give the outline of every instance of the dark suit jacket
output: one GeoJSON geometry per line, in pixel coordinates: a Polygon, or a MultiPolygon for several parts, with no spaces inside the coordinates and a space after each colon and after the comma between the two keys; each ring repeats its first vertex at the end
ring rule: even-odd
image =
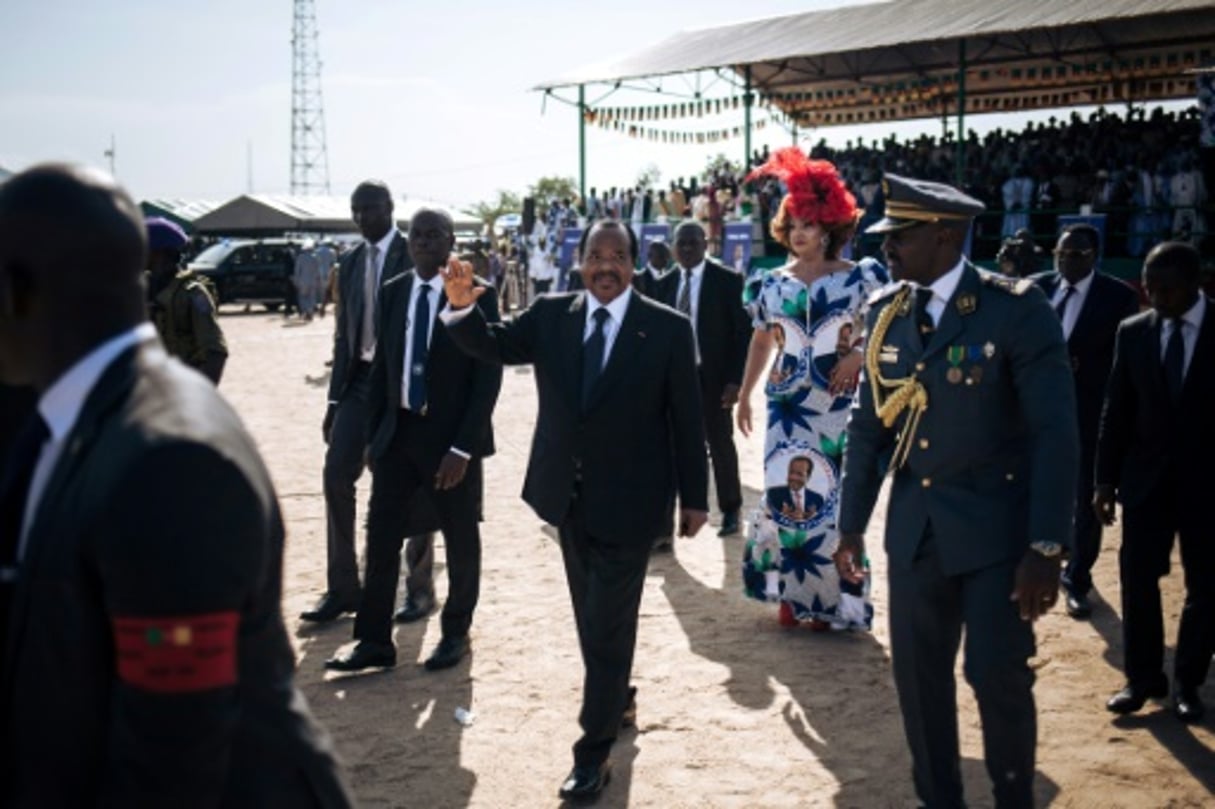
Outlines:
{"type": "Polygon", "coordinates": [[[484,360],[505,364],[533,364],[540,405],[522,497],[544,521],[559,526],[569,511],[574,480],[581,478],[580,495],[588,532],[611,544],[647,544],[658,535],[670,508],[669,493],[677,488],[686,508],[707,509],[707,470],[703,426],[690,325],[685,317],[634,292],[607,362],[584,412],[581,403],[581,366],[587,292],[541,297],[509,324],[488,324],[478,310],[449,327],[449,334],[462,349],[484,360]]]}
{"type": "Polygon", "coordinates": [[[567,272],[566,279],[566,292],[572,292],[584,289],[584,285],[581,273],[579,269],[576,267],[571,269],[567,272]]]}
{"type": "Polygon", "coordinates": [[[35,409],[38,398],[32,388],[0,384],[0,469],[2,469],[10,447],[35,409]]]}
{"type": "MultiPolygon", "coordinates": [[[[436,314],[426,368],[428,429],[421,433],[416,449],[425,467],[436,469],[443,456],[454,446],[476,457],[486,457],[495,453],[491,417],[501,387],[502,369],[499,364],[477,361],[456,347],[441,320],[436,314]]],[[[397,412],[401,407],[401,390],[406,332],[411,319],[409,300],[417,275],[411,270],[385,283],[381,290],[376,356],[371,369],[369,389],[369,414],[370,456],[374,461],[389,446],[395,429],[397,412]]],[[[486,321],[499,322],[496,289],[479,278],[474,282],[488,291],[478,300],[478,306],[486,321]]],[[[436,312],[446,307],[446,295],[440,291],[436,312]]]]}
{"type": "MultiPolygon", "coordinates": [[[[767,489],[766,498],[769,508],[776,513],[780,514],[785,506],[794,509],[794,502],[789,485],[783,485],[767,489]]],[[[817,512],[822,510],[824,503],[823,498],[816,492],[803,488],[803,509],[808,510],[813,507],[817,512]]]]}
{"type": "MultiPolygon", "coordinates": [[[[717,399],[727,384],[741,385],[752,328],[742,302],[744,280],[741,275],[707,258],[701,283],[697,311],[696,335],[700,352],[700,372],[705,396],[717,399]]],[[[676,305],[682,269],[677,265],[675,269],[662,278],[655,298],[672,307],[676,305]]]]}
{"type": "Polygon", "coordinates": [[[634,289],[656,300],[665,301],[666,292],[664,283],[671,277],[669,272],[657,279],[644,267],[633,275],[632,285],[634,289]]]}
{"type": "Polygon", "coordinates": [[[233,411],[204,377],[169,359],[158,340],[131,348],[111,364],[90,393],[29,525],[27,548],[15,592],[0,688],[5,714],[0,803],[7,806],[346,806],[351,802],[338,776],[328,740],[293,687],[294,655],[281,615],[283,524],[274,490],[252,440],[233,411]],[[236,618],[234,682],[208,674],[190,688],[188,680],[233,647],[207,640],[205,622],[236,618]],[[163,630],[126,631],[131,621],[164,620],[163,630]],[[176,653],[194,654],[186,667],[166,661],[176,653]]]}
{"type": "MultiPolygon", "coordinates": [[[[328,396],[330,403],[341,399],[350,383],[354,366],[361,354],[361,329],[365,304],[363,292],[364,274],[366,267],[366,243],[362,242],[344,256],[338,266],[338,279],[340,304],[337,308],[333,361],[328,396]]],[[[396,231],[386,254],[380,280],[381,287],[390,280],[412,267],[407,241],[401,231],[396,231]]]]}
{"type": "Polygon", "coordinates": [[[1123,322],[1118,332],[1114,361],[1101,421],[1096,460],[1096,483],[1116,486],[1120,501],[1129,508],[1144,502],[1160,484],[1179,487],[1178,503],[1190,503],[1199,509],[1215,488],[1215,471],[1210,458],[1215,449],[1215,422],[1212,418],[1212,406],[1215,402],[1215,304],[1207,298],[1206,311],[1178,403],[1172,402],[1165,379],[1160,343],[1162,320],[1153,309],[1123,322]]]}
{"type": "MultiPolygon", "coordinates": [[[[1095,271],[1089,290],[1067,344],[1076,392],[1082,455],[1091,464],[1096,443],[1100,414],[1114,353],[1115,334],[1121,321],[1139,312],[1139,296],[1134,289],[1120,280],[1095,271]]],[[[1044,291],[1048,300],[1052,300],[1063,279],[1057,272],[1037,275],[1034,280],[1044,291]]]]}
{"type": "MultiPolygon", "coordinates": [[[[1027,279],[1012,279],[977,269],[968,263],[933,335],[925,342],[917,327],[912,297],[896,311],[882,340],[881,374],[889,380],[915,376],[924,386],[928,400],[905,465],[893,474],[886,525],[886,545],[891,564],[909,569],[929,524],[948,576],[1018,559],[1038,540],[1071,544],[1079,449],[1073,385],[1059,320],[1040,290],[1027,279]],[[955,361],[970,383],[948,381],[955,361]],[[959,362],[951,347],[967,348],[959,362]]],[[[837,523],[842,533],[863,533],[881,486],[886,463],[906,414],[889,427],[877,416],[871,383],[863,378],[849,419],[837,523]]],[[[907,286],[903,283],[886,286],[870,298],[866,333],[872,335],[877,320],[907,286]]]]}

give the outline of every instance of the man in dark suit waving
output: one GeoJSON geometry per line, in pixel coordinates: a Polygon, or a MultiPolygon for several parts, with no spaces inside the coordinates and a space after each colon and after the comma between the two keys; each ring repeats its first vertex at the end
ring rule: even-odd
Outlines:
{"type": "Polygon", "coordinates": [[[488,323],[474,302],[484,295],[467,264],[449,261],[444,280],[450,308],[443,315],[453,340],[471,355],[493,363],[534,365],[540,409],[522,496],[544,521],[558,527],[586,675],[580,721],[584,734],[573,747],[575,766],[559,791],[562,798],[585,798],[599,793],[609,778],[608,756],[630,702],[629,682],[640,602],[650,548],[668,507],[668,491],[679,482],[682,535],[693,536],[705,522],[707,475],[692,331],[686,319],[632,290],[630,283],[637,256],[637,240],[627,225],[603,219],[591,228],[581,266],[586,291],[541,298],[508,325],[488,323]]]}
{"type": "Polygon", "coordinates": [[[39,395],[37,409],[4,471],[0,496],[0,805],[19,807],[80,806],[349,806],[351,801],[338,776],[329,741],[310,716],[292,682],[294,657],[281,614],[283,522],[270,477],[241,421],[206,378],[168,356],[146,316],[143,277],[146,237],[140,208],[107,175],[76,167],[48,165],[27,170],[0,187],[0,380],[32,385],[39,395]]]}
{"type": "MultiPolygon", "coordinates": [[[[446,303],[438,273],[455,245],[452,220],[442,212],[424,209],[415,212],[410,224],[409,249],[416,268],[388,281],[382,290],[376,334],[377,349],[368,387],[370,438],[368,452],[373,474],[368,523],[367,580],[354,628],[356,646],[326,662],[326,668],[347,671],[395,665],[396,656],[391,637],[391,612],[398,581],[401,548],[418,494],[429,490],[446,542],[449,593],[442,615],[442,640],[425,667],[438,670],[455,665],[468,651],[468,633],[479,592],[481,548],[478,522],[482,472],[481,459],[494,453],[491,417],[501,384],[502,366],[475,360],[457,349],[435,316],[446,303]]],[[[495,288],[477,279],[477,288],[488,291],[477,300],[486,322],[499,321],[495,288]]]]}
{"type": "Polygon", "coordinates": [[[739,533],[742,500],[737,451],[734,445],[732,407],[737,404],[751,331],[749,320],[742,304],[743,277],[706,256],[707,242],[703,227],[695,221],[681,224],[675,232],[674,247],[677,268],[663,277],[655,297],[684,314],[691,320],[697,343],[697,357],[704,425],[712,462],[719,507],[723,515],[719,536],[727,536],[739,533]]]}
{"type": "Polygon", "coordinates": [[[1120,322],[1138,312],[1138,296],[1132,286],[1095,270],[1100,244],[1100,233],[1091,225],[1079,224],[1066,227],[1060,235],[1054,252],[1056,272],[1037,275],[1034,280],[1044,291],[1060,319],[1067,344],[1075,388],[1081,452],[1073,530],[1072,552],[1062,576],[1068,614],[1077,619],[1087,618],[1092,611],[1087,597],[1092,586],[1091,569],[1099,553],[1101,541],[1101,526],[1091,507],[1093,492],[1093,469],[1100,412],[1113,355],[1115,335],[1120,322]]]}
{"type": "Polygon", "coordinates": [[[1120,326],[1098,438],[1094,509],[1106,525],[1114,521],[1115,498],[1122,503],[1123,533],[1120,567],[1126,686],[1106,703],[1109,710],[1121,714],[1138,711],[1149,697],[1166,697],[1169,688],[1163,669],[1164,640],[1159,579],[1168,572],[1174,537],[1179,537],[1186,592],[1175,651],[1173,710],[1185,723],[1201,720],[1205,709],[1198,692],[1207,676],[1215,646],[1215,545],[1211,542],[1208,501],[1215,487],[1211,457],[1215,449],[1215,317],[1210,300],[1200,291],[1200,254],[1186,242],[1166,242],[1154,248],[1145,259],[1142,281],[1153,309],[1126,321],[1120,326]]]}

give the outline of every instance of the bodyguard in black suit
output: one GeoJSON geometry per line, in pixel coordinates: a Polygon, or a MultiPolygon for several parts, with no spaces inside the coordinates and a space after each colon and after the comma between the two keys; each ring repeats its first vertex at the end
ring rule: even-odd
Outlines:
{"type": "MultiPolygon", "coordinates": [[[[327,447],[322,480],[327,510],[327,589],[315,607],[299,616],[307,622],[328,622],[357,609],[361,592],[355,541],[356,484],[363,471],[368,437],[368,388],[371,365],[376,353],[375,320],[378,292],[383,283],[413,266],[405,237],[394,227],[392,194],[383,182],[368,180],[356,187],[351,199],[352,218],[365,240],[343,257],[338,266],[339,304],[337,308],[335,338],[327,407],[322,428],[327,447]]],[[[428,537],[419,537],[420,546],[410,548],[410,559],[424,559],[428,537]]]]}
{"type": "MultiPolygon", "coordinates": [[[[502,366],[474,360],[456,347],[435,315],[447,304],[438,270],[448,259],[454,244],[453,224],[445,213],[423,209],[415,213],[410,225],[409,249],[416,268],[388,281],[382,290],[377,327],[377,350],[367,391],[371,432],[368,452],[373,474],[368,521],[368,552],[365,588],[354,627],[355,647],[325,663],[328,668],[345,671],[395,665],[395,649],[391,641],[392,608],[399,577],[401,544],[409,529],[411,503],[421,491],[430,493],[446,543],[449,592],[442,614],[442,641],[426,663],[428,670],[453,666],[468,652],[468,633],[479,592],[481,550],[479,524],[482,459],[494,453],[491,417],[502,381],[502,366]]],[[[477,286],[488,291],[477,301],[486,322],[499,321],[495,289],[477,278],[477,286]]]]}
{"type": "Polygon", "coordinates": [[[697,221],[681,224],[675,233],[674,252],[677,261],[676,270],[664,277],[653,296],[691,318],[697,343],[697,357],[704,425],[712,462],[719,508],[723,514],[719,537],[739,533],[742,497],[737,454],[733,439],[733,406],[737,404],[751,333],[750,322],[742,304],[743,276],[706,257],[707,241],[702,227],[697,221]]]}
{"type": "Polygon", "coordinates": [[[705,521],[707,476],[692,332],[687,320],[631,289],[638,242],[626,224],[603,219],[592,226],[581,264],[586,292],[543,297],[509,324],[491,324],[472,303],[486,294],[474,287],[469,265],[450,261],[444,279],[450,308],[444,315],[453,340],[470,355],[499,364],[533,364],[540,405],[522,497],[544,521],[558,527],[586,675],[580,721],[584,734],[574,746],[575,767],[559,792],[564,799],[597,795],[609,778],[608,756],[621,724],[631,716],[629,683],[640,602],[650,548],[668,507],[668,491],[679,484],[682,535],[693,536],[705,521]]]}
{"type": "Polygon", "coordinates": [[[1167,679],[1163,671],[1164,643],[1159,578],[1167,574],[1174,537],[1179,537],[1186,590],[1175,653],[1173,707],[1178,718],[1188,722],[1200,720],[1205,709],[1197,691],[1205,681],[1215,648],[1215,544],[1211,540],[1209,503],[1215,484],[1211,460],[1215,444],[1215,309],[1200,289],[1200,263],[1197,251],[1186,242],[1166,242],[1153,249],[1145,259],[1143,281],[1152,309],[1123,322],[1119,330],[1097,446],[1095,512],[1104,523],[1113,523],[1115,498],[1122,503],[1123,541],[1119,555],[1126,687],[1108,701],[1108,709],[1120,714],[1139,710],[1148,698],[1168,695],[1167,679]]]}
{"type": "Polygon", "coordinates": [[[664,241],[653,241],[647,248],[647,262],[639,271],[634,274],[632,285],[639,292],[657,300],[662,300],[665,293],[663,289],[663,283],[669,276],[668,270],[671,263],[671,251],[664,241]]]}
{"type": "Polygon", "coordinates": [[[1066,227],[1060,235],[1054,252],[1056,272],[1040,274],[1033,279],[1047,296],[1060,319],[1067,345],[1075,388],[1081,451],[1073,530],[1072,552],[1063,573],[1062,581],[1066,592],[1066,608],[1072,617],[1085,618],[1092,612],[1087,595],[1092,588],[1091,569],[1099,553],[1101,541],[1101,526],[1091,507],[1093,492],[1093,473],[1099,418],[1113,356],[1115,335],[1121,321],[1138,312],[1138,294],[1131,286],[1095,270],[1100,244],[1100,233],[1089,224],[1066,227]]]}
{"type": "Polygon", "coordinates": [[[292,682],[294,657],[281,614],[283,522],[270,478],[238,417],[206,378],[168,356],[146,317],[142,279],[146,244],[142,214],[126,193],[100,172],[65,166],[40,166],[12,178],[0,190],[0,372],[5,383],[31,384],[41,398],[0,485],[0,804],[9,807],[96,806],[251,807],[348,806],[352,801],[338,774],[328,738],[310,716],[292,682]]]}

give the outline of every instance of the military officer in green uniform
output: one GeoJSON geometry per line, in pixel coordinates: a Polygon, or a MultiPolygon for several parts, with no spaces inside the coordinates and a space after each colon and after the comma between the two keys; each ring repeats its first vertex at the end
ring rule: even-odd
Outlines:
{"type": "Polygon", "coordinates": [[[179,270],[181,252],[189,240],[181,228],[167,219],[154,217],[146,220],[149,245],[148,260],[148,277],[150,318],[154,323],[167,350],[179,359],[202,373],[218,386],[228,353],[225,340],[217,319],[216,305],[204,280],[189,270],[179,270]]]}
{"type": "Polygon", "coordinates": [[[1036,737],[1033,674],[1026,661],[1036,652],[1032,624],[1057,601],[1061,558],[1070,539],[1079,447],[1071,373],[1060,324],[1043,293],[1032,282],[978,270],[963,257],[968,228],[983,204],[945,185],[887,175],[885,218],[868,229],[885,235],[883,251],[895,283],[874,294],[870,300],[864,376],[847,431],[839,512],[840,547],[835,557],[842,577],[858,580],[865,550],[862,538],[885,474],[892,475],[886,533],[892,661],[918,796],[929,807],[963,806],[953,667],[965,629],[964,673],[976,696],[982,723],[986,763],[998,807],[1032,806],[1036,737]]]}

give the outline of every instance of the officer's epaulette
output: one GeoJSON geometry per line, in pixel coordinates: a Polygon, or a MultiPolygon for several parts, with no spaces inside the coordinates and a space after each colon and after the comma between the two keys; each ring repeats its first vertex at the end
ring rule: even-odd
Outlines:
{"type": "Polygon", "coordinates": [[[893,281],[877,289],[870,294],[867,300],[868,305],[873,305],[889,297],[904,287],[908,283],[905,281],[893,281]]]}
{"type": "Polygon", "coordinates": [[[999,273],[983,270],[978,270],[980,280],[987,285],[1017,296],[1025,294],[1036,285],[1030,278],[1014,278],[999,273]]]}

